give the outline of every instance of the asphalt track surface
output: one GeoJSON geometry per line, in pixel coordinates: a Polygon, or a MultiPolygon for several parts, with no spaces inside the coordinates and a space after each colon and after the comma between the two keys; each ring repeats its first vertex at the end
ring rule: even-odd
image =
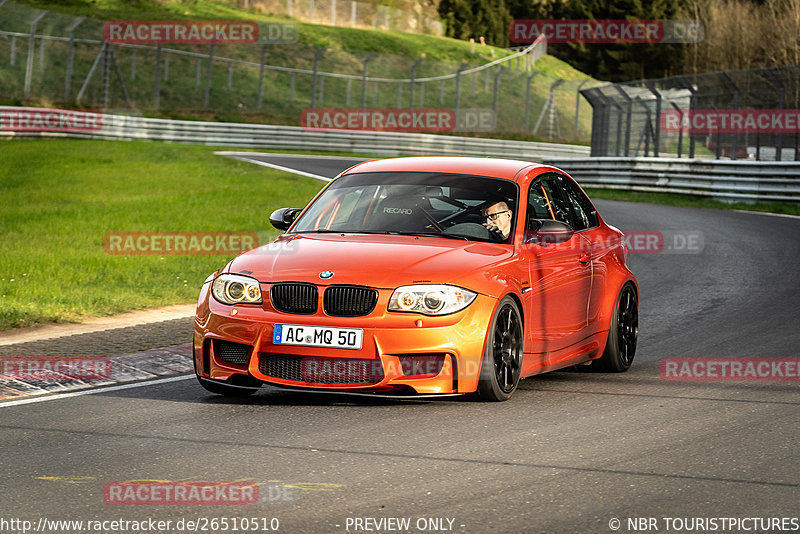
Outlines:
{"type": "MultiPolygon", "coordinates": [[[[658,361],[670,357],[797,357],[800,335],[797,305],[800,292],[800,219],[736,212],[596,201],[604,219],[623,229],[702,234],[702,250],[631,255],[631,265],[640,283],[640,339],[634,366],[624,375],[561,371],[524,380],[510,402],[490,404],[461,399],[399,401],[265,389],[245,401],[206,394],[192,379],[0,408],[1,518],[46,519],[167,520],[234,517],[279,518],[281,532],[400,532],[396,530],[347,530],[348,518],[410,517],[410,532],[448,532],[417,529],[419,518],[452,518],[452,532],[491,533],[520,532],[609,533],[615,517],[622,521],[618,532],[632,532],[628,518],[654,518],[659,532],[667,531],[666,518],[796,518],[800,515],[799,382],[678,382],[661,379],[658,361]],[[106,483],[142,479],[228,481],[248,479],[263,483],[260,503],[247,506],[108,505],[102,492],[106,483]]],[[[313,164],[315,171],[331,177],[348,164],[330,158],[313,164]]],[[[686,525],[674,532],[712,532],[686,525]]]]}

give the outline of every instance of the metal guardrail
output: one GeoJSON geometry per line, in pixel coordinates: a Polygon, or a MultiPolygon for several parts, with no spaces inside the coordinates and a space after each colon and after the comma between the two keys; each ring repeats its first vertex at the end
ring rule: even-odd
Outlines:
{"type": "Polygon", "coordinates": [[[564,169],[583,185],[606,188],[636,191],[678,193],[710,197],[724,201],[761,201],[800,202],[800,162],[705,160],[695,160],[649,157],[645,158],[595,157],[594,158],[546,159],[546,163],[564,169]]]}
{"type": "MultiPolygon", "coordinates": [[[[366,131],[335,131],[306,129],[302,127],[233,123],[209,122],[144,118],[120,115],[102,114],[102,129],[94,131],[45,132],[4,130],[0,124],[0,138],[59,137],[117,140],[145,140],[227,147],[288,150],[341,151],[391,155],[461,155],[506,157],[530,160],[564,157],[587,157],[590,151],[588,146],[414,133],[366,131]]],[[[20,108],[0,106],[0,113],[14,111],[20,108]]]]}

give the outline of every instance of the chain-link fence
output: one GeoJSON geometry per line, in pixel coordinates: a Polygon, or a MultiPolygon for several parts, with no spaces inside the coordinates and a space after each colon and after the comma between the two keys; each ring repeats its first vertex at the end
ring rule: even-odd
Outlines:
{"type": "Polygon", "coordinates": [[[593,156],[663,156],[697,158],[775,160],[779,161],[800,160],[800,65],[739,71],[707,73],[608,85],[581,91],[593,108],[593,122],[591,144],[593,156]]]}
{"type": "Polygon", "coordinates": [[[536,61],[547,51],[542,42],[522,50],[496,54],[492,48],[478,45],[471,52],[463,52],[463,62],[317,47],[301,43],[207,44],[152,44],[114,43],[104,40],[104,21],[72,17],[0,0],[0,103],[96,108],[117,113],[206,118],[291,125],[299,123],[305,109],[381,109],[442,108],[454,111],[458,124],[452,131],[505,133],[520,139],[532,138],[588,143],[591,127],[591,111],[577,91],[598,82],[586,79],[562,79],[537,69],[536,61]]]}

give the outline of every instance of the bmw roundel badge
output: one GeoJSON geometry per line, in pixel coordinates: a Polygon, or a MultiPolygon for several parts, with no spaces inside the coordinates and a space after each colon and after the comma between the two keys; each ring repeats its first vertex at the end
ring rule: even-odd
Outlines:
{"type": "Polygon", "coordinates": [[[322,279],[330,279],[335,274],[331,271],[324,271],[320,273],[319,276],[322,279]]]}

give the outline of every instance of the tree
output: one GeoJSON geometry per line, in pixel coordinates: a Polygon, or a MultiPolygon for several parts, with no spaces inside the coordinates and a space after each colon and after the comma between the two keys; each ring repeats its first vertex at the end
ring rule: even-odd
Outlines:
{"type": "Polygon", "coordinates": [[[504,0],[442,0],[439,5],[439,13],[445,23],[446,35],[458,39],[464,39],[484,37],[487,43],[496,46],[505,47],[509,45],[508,34],[508,28],[511,21],[511,15],[504,0]]]}

